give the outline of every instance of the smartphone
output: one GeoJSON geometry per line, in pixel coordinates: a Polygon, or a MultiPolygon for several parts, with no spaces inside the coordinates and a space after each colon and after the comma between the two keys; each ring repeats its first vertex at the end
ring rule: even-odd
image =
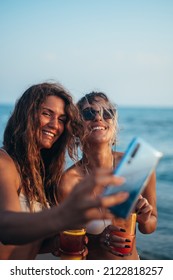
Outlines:
{"type": "Polygon", "coordinates": [[[107,186],[104,190],[103,195],[106,196],[114,194],[118,192],[123,191],[129,192],[129,198],[124,202],[118,205],[113,206],[109,208],[112,213],[117,216],[123,218],[127,218],[130,214],[135,206],[135,202],[136,203],[139,196],[146,186],[151,174],[155,169],[159,161],[163,155],[162,153],[154,148],[148,143],[143,139],[139,137],[133,138],[128,147],[121,160],[116,168],[113,172],[115,175],[120,176],[125,178],[125,182],[121,186],[115,187],[117,186],[107,186]]]}

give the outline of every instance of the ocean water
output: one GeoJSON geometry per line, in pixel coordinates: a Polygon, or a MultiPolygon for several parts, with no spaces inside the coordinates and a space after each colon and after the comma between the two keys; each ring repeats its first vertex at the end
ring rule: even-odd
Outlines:
{"type": "MultiPolygon", "coordinates": [[[[140,108],[118,108],[119,116],[119,124],[118,143],[116,149],[119,151],[124,151],[131,140],[134,136],[139,136],[143,138],[164,154],[156,170],[157,180],[157,195],[158,217],[158,225],[157,229],[154,233],[145,235],[137,231],[137,248],[142,259],[155,260],[173,260],[173,108],[140,108]]],[[[0,147],[2,144],[2,140],[4,128],[10,113],[13,107],[9,105],[0,105],[0,147]]]]}
{"type": "Polygon", "coordinates": [[[164,154],[156,170],[157,182],[157,195],[158,217],[158,225],[157,229],[154,233],[146,235],[137,232],[137,245],[141,258],[153,260],[160,259],[169,259],[173,260],[173,108],[166,109],[164,108],[119,108],[119,136],[117,150],[124,150],[130,140],[134,136],[139,136],[143,138],[164,154]]]}

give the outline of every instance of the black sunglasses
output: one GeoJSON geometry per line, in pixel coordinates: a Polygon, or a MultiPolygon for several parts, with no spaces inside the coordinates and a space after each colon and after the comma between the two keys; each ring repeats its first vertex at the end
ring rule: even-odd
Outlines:
{"type": "Polygon", "coordinates": [[[102,116],[104,120],[109,119],[113,119],[114,116],[116,111],[112,109],[107,108],[109,109],[103,108],[102,110],[98,111],[90,107],[88,107],[83,110],[82,111],[82,115],[85,121],[93,120],[95,119],[97,114],[101,115],[102,116]]]}

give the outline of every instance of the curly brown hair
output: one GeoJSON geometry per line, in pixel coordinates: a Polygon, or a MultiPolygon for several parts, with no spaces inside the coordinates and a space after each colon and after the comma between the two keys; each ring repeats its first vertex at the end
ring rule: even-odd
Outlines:
{"type": "Polygon", "coordinates": [[[13,159],[21,177],[21,185],[30,204],[31,208],[34,201],[36,200],[46,207],[47,207],[47,199],[52,205],[56,203],[54,192],[55,187],[59,182],[61,176],[64,169],[66,152],[66,147],[70,157],[74,159],[74,153],[75,147],[73,134],[76,129],[79,120],[77,107],[74,105],[72,97],[64,87],[58,83],[42,83],[40,84],[34,85],[27,89],[17,101],[13,112],[7,123],[4,133],[3,145],[6,150],[13,159]],[[43,149],[40,151],[38,144],[38,138],[40,126],[40,114],[41,106],[47,97],[52,95],[61,98],[65,104],[65,111],[67,118],[64,131],[57,141],[53,145],[50,149],[43,149]]]}

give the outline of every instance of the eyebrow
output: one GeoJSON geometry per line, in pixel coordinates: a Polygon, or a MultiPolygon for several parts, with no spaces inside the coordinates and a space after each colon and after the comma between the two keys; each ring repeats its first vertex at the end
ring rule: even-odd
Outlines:
{"type": "MultiPolygon", "coordinates": [[[[55,114],[55,112],[51,109],[47,107],[42,107],[42,109],[47,110],[52,113],[55,114]]],[[[61,117],[67,117],[67,115],[65,114],[60,114],[61,117]]]]}

